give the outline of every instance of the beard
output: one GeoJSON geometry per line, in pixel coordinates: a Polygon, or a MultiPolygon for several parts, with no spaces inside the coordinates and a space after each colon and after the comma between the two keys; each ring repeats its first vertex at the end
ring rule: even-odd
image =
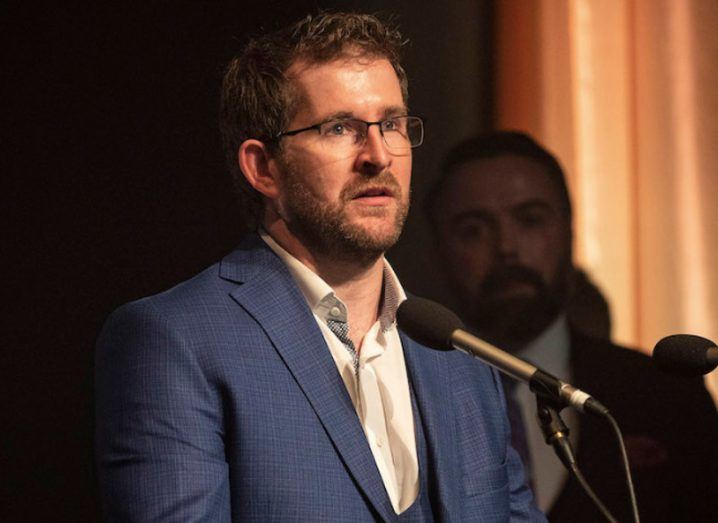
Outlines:
{"type": "Polygon", "coordinates": [[[468,309],[472,311],[471,323],[482,336],[493,343],[512,351],[518,350],[535,338],[553,322],[564,308],[568,295],[569,278],[568,274],[571,269],[570,256],[566,256],[558,265],[553,281],[546,283],[537,271],[523,266],[514,265],[498,267],[491,271],[479,287],[478,292],[468,309]],[[505,295],[501,293],[516,283],[532,288],[533,292],[529,294],[505,295]]]}
{"type": "Polygon", "coordinates": [[[402,231],[409,210],[409,198],[404,198],[401,187],[391,172],[386,171],[371,177],[362,177],[346,185],[342,190],[336,202],[328,203],[320,201],[318,197],[290,165],[285,165],[286,195],[283,204],[283,208],[288,230],[313,250],[339,260],[353,262],[368,263],[376,260],[397,242],[402,231]],[[390,220],[388,226],[373,227],[369,224],[361,224],[361,217],[356,221],[352,222],[349,217],[348,206],[355,197],[367,189],[379,185],[389,189],[397,201],[397,208],[393,211],[384,207],[370,208],[364,209],[364,214],[368,219],[380,218],[385,215],[385,220],[390,220]],[[394,216],[387,216],[393,212],[394,216]]]}

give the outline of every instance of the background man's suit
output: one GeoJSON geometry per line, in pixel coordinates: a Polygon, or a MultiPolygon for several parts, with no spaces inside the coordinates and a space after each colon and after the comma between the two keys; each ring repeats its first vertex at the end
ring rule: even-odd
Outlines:
{"type": "MultiPolygon", "coordinates": [[[[96,363],[97,460],[101,486],[108,519],[225,521],[231,519],[314,521],[397,521],[353,406],[315,320],[286,267],[256,235],[250,235],[234,253],[196,277],[164,293],[125,306],[110,317],[99,339],[96,363]]],[[[437,519],[455,521],[544,520],[534,507],[515,451],[508,445],[509,433],[499,378],[493,370],[460,353],[443,353],[424,348],[401,335],[413,397],[415,424],[425,443],[427,465],[421,473],[437,519]]]]}
{"type": "MultiPolygon", "coordinates": [[[[657,371],[645,355],[613,345],[609,342],[572,333],[571,350],[572,383],[596,397],[611,410],[623,432],[631,464],[642,521],[715,521],[718,511],[718,426],[714,407],[701,381],[672,377],[657,371]]],[[[578,426],[579,440],[577,451],[579,466],[599,496],[620,521],[631,521],[629,502],[615,438],[605,422],[583,415],[578,426]]],[[[551,521],[605,521],[573,481],[569,481],[549,513],[551,521]]]]}

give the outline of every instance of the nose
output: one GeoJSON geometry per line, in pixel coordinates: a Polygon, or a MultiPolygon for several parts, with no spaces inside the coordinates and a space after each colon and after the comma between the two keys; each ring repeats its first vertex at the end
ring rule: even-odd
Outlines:
{"type": "Polygon", "coordinates": [[[368,127],[365,141],[357,157],[357,170],[363,174],[370,176],[374,176],[382,172],[390,167],[392,162],[392,156],[389,152],[386,144],[378,126],[373,125],[368,127]]]}
{"type": "Polygon", "coordinates": [[[518,261],[519,253],[518,244],[520,240],[519,236],[520,232],[515,229],[511,224],[506,221],[499,221],[495,231],[495,240],[496,252],[499,258],[503,262],[513,262],[518,261]]]}

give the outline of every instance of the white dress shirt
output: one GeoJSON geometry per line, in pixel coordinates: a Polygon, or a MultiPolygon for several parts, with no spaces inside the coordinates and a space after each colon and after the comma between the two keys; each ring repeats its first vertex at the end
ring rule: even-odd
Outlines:
{"type": "MultiPolygon", "coordinates": [[[[549,510],[561,491],[568,477],[568,473],[550,445],[546,444],[541,430],[537,422],[537,409],[535,396],[525,384],[519,384],[514,392],[514,396],[521,409],[527,434],[527,441],[529,449],[535,498],[540,509],[545,512],[549,510]]],[[[540,335],[515,355],[528,361],[562,380],[570,383],[572,379],[570,365],[570,339],[568,325],[565,316],[561,315],[540,335]]],[[[569,428],[569,438],[575,450],[578,436],[577,415],[573,409],[564,409],[561,413],[561,417],[569,428]]]]}
{"type": "Polygon", "coordinates": [[[396,514],[406,510],[417,497],[419,489],[418,466],[411,399],[402,346],[395,320],[396,310],[406,296],[394,272],[388,262],[384,259],[383,298],[378,320],[374,323],[364,337],[357,361],[345,345],[328,326],[327,320],[347,321],[347,309],[328,284],[320,277],[279,245],[264,230],[259,233],[267,244],[283,261],[297,283],[316,319],[359,418],[381,477],[396,514]]]}

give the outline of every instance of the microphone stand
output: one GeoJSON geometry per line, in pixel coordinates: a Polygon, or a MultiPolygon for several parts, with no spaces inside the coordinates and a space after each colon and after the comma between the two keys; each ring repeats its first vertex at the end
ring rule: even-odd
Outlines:
{"type": "Polygon", "coordinates": [[[540,393],[536,393],[537,409],[537,420],[545,439],[546,443],[552,446],[555,452],[570,474],[579,484],[609,522],[616,523],[616,519],[599,499],[588,483],[578,467],[573,449],[568,436],[570,431],[560,416],[560,412],[563,407],[554,398],[540,393]]]}

